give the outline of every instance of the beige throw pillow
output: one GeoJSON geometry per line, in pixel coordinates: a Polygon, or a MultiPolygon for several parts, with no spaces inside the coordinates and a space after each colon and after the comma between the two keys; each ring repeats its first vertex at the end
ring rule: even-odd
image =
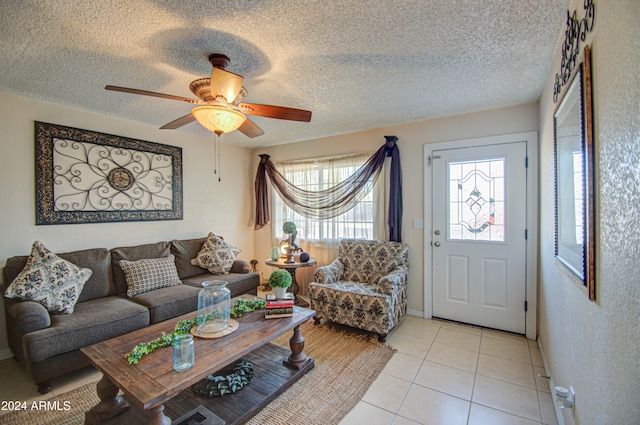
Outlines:
{"type": "Polygon", "coordinates": [[[191,264],[207,269],[211,274],[228,274],[240,250],[232,245],[226,242],[220,237],[213,234],[209,233],[208,237],[195,259],[191,259],[191,264]]]}
{"type": "Polygon", "coordinates": [[[120,260],[119,264],[124,272],[128,288],[127,293],[129,297],[142,293],[165,287],[173,286],[181,284],[177,271],[173,253],[166,257],[153,259],[143,259],[135,261],[124,260],[120,260]]]}
{"type": "Polygon", "coordinates": [[[70,314],[74,312],[75,305],[86,283],[92,274],[92,269],[82,268],[56,255],[50,251],[39,241],[35,241],[25,267],[4,292],[6,297],[27,301],[34,301],[44,306],[50,313],[59,314],[70,314]]]}

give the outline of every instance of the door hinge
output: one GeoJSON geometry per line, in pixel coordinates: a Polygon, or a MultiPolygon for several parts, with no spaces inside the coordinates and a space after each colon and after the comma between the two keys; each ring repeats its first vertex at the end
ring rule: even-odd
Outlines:
{"type": "Polygon", "coordinates": [[[428,165],[429,167],[432,163],[432,160],[436,159],[440,159],[441,157],[441,155],[429,155],[428,158],[428,165]]]}
{"type": "Polygon", "coordinates": [[[525,234],[524,232],[525,240],[529,239],[528,238],[528,229],[525,229],[525,234]]]}
{"type": "Polygon", "coordinates": [[[525,157],[525,168],[528,168],[528,157],[525,157]]]}
{"type": "Polygon", "coordinates": [[[524,311],[527,312],[528,310],[528,303],[525,299],[524,304],[524,311]]]}

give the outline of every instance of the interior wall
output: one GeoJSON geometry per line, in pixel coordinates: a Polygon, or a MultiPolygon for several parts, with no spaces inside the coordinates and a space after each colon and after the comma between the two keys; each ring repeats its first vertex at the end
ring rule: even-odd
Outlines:
{"type": "MultiPolygon", "coordinates": [[[[555,61],[540,101],[540,185],[541,189],[540,214],[539,333],[554,383],[566,387],[573,386],[576,392],[575,409],[562,411],[565,424],[640,424],[640,418],[640,292],[640,155],[640,54],[640,3],[636,0],[595,1],[596,15],[594,28],[585,41],[591,46],[593,80],[596,195],[596,302],[589,301],[577,281],[554,257],[554,188],[553,79],[560,66],[560,47],[565,35],[559,34],[555,61]]],[[[578,16],[584,16],[582,0],[572,0],[570,10],[578,10],[578,16]]]]}
{"type": "MultiPolygon", "coordinates": [[[[320,157],[366,151],[375,151],[385,142],[384,135],[397,135],[402,167],[403,203],[402,240],[410,246],[409,254],[410,268],[408,282],[408,307],[410,314],[422,316],[424,311],[424,237],[422,228],[413,228],[413,219],[427,220],[431,219],[424,214],[423,154],[424,144],[538,130],[538,103],[530,103],[517,106],[450,117],[429,120],[391,127],[289,144],[254,150],[254,176],[259,162],[259,154],[269,154],[274,162],[285,160],[320,157]]],[[[255,233],[255,245],[254,250],[258,259],[268,258],[272,237],[272,226],[268,225],[255,233]]],[[[281,232],[278,228],[275,236],[281,238],[281,232]]]]}
{"type": "MultiPolygon", "coordinates": [[[[54,252],[62,252],[95,247],[111,248],[173,239],[200,237],[212,231],[242,250],[240,257],[249,260],[253,258],[253,232],[250,188],[253,184],[252,154],[249,149],[222,143],[221,154],[221,183],[213,172],[214,157],[213,138],[188,135],[175,131],[157,129],[152,126],[4,93],[0,93],[0,159],[0,200],[2,207],[0,218],[0,266],[11,256],[29,254],[32,243],[37,239],[54,252]],[[34,120],[181,147],[183,164],[183,220],[35,226],[35,193],[34,120]]],[[[6,329],[3,303],[0,303],[0,356],[7,354],[6,329]]]]}

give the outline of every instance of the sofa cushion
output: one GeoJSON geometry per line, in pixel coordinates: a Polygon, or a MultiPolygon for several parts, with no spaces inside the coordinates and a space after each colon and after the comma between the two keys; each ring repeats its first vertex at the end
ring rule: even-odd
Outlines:
{"type": "Polygon", "coordinates": [[[180,285],[181,282],[178,276],[173,254],[163,258],[151,259],[143,259],[134,261],[122,260],[118,263],[124,272],[128,287],[127,294],[130,297],[142,293],[165,287],[180,285]]]}
{"type": "Polygon", "coordinates": [[[72,262],[80,267],[89,268],[93,271],[92,275],[86,283],[82,292],[78,300],[79,303],[116,294],[115,287],[113,281],[110,261],[111,259],[109,250],[102,248],[90,249],[58,254],[61,257],[72,262]]]}
{"type": "Polygon", "coordinates": [[[149,309],[150,323],[157,323],[186,313],[193,312],[195,317],[198,305],[198,295],[201,289],[186,285],[167,287],[133,296],[129,299],[149,309]]]}
{"type": "Polygon", "coordinates": [[[117,294],[121,294],[127,292],[127,287],[126,278],[124,272],[119,265],[119,260],[128,260],[133,261],[143,259],[167,257],[170,253],[170,242],[156,242],[158,243],[147,244],[135,246],[115,248],[111,250],[111,262],[113,275],[113,279],[115,283],[117,294]]]}
{"type": "Polygon", "coordinates": [[[176,267],[178,272],[178,276],[182,279],[202,274],[205,271],[201,267],[191,264],[191,260],[197,257],[197,255],[208,238],[204,237],[202,238],[183,240],[172,240],[170,249],[175,258],[176,267]]]}
{"type": "Polygon", "coordinates": [[[92,273],[91,269],[80,267],[56,255],[45,247],[41,242],[35,241],[25,267],[9,286],[5,292],[5,297],[28,301],[32,301],[42,304],[50,313],[71,314],[86,282],[90,278],[92,273]]]}
{"type": "Polygon", "coordinates": [[[67,353],[95,343],[103,341],[145,327],[149,325],[149,311],[144,307],[136,303],[120,297],[111,296],[77,304],[73,315],[51,315],[51,327],[30,333],[23,336],[23,346],[26,359],[32,362],[38,362],[63,353],[67,353]]]}
{"type": "MultiPolygon", "coordinates": [[[[56,254],[60,257],[73,263],[82,268],[88,268],[92,270],[92,274],[88,281],[86,282],[77,302],[83,302],[107,296],[116,294],[116,290],[112,275],[111,258],[109,250],[102,248],[88,249],[56,254]]],[[[25,255],[21,256],[15,256],[7,259],[3,272],[4,274],[4,282],[12,282],[24,268],[27,262],[28,256],[25,255]]]]}
{"type": "Polygon", "coordinates": [[[206,269],[213,274],[226,274],[230,271],[234,261],[240,250],[213,233],[209,233],[208,237],[198,254],[191,262],[192,264],[206,269]]]}
{"type": "Polygon", "coordinates": [[[230,296],[233,297],[244,294],[248,294],[257,295],[257,288],[260,284],[260,276],[256,273],[243,273],[245,274],[231,273],[227,274],[222,277],[208,273],[204,273],[197,276],[190,277],[183,280],[183,284],[200,288],[202,288],[202,282],[206,281],[219,280],[227,282],[227,287],[230,291],[230,296]]]}

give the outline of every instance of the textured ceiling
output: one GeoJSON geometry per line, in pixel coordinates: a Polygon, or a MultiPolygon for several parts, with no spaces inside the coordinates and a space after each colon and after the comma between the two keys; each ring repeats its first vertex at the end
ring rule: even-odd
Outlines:
{"type": "MultiPolygon", "coordinates": [[[[224,53],[232,59],[228,70],[243,75],[249,95],[244,101],[313,110],[312,122],[306,123],[251,117],[266,133],[253,140],[236,131],[222,136],[225,142],[254,147],[293,142],[535,101],[539,98],[553,58],[554,49],[565,20],[569,0],[385,0],[249,0],[242,1],[172,0],[1,0],[0,11],[0,90],[141,122],[159,127],[191,111],[187,103],[103,90],[109,84],[194,98],[187,86],[194,79],[210,76],[211,68],[207,58],[210,53],[224,53]]],[[[205,135],[211,134],[194,122],[174,131],[205,135]]]]}

